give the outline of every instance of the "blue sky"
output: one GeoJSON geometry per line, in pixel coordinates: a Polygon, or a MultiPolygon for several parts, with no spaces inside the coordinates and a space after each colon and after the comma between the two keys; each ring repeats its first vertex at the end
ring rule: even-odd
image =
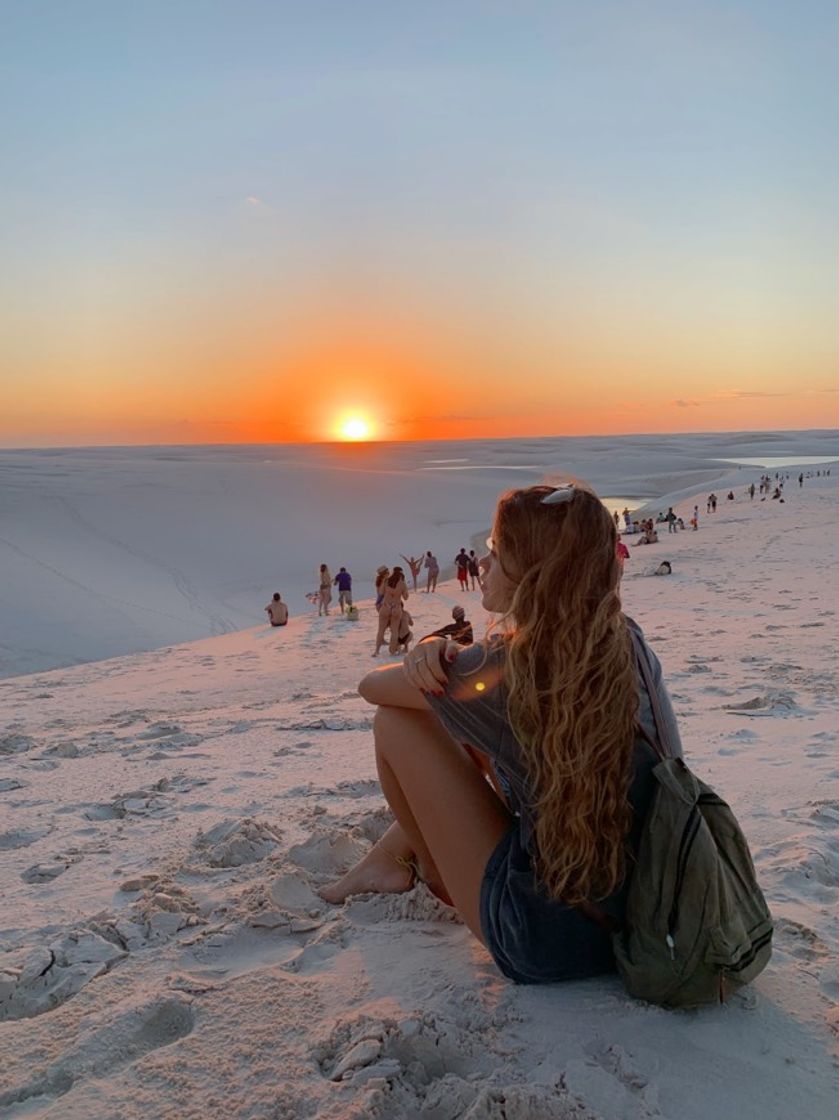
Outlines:
{"type": "MultiPolygon", "coordinates": [[[[38,434],[32,394],[81,386],[106,390],[111,401],[141,376],[137,339],[153,382],[165,346],[163,382],[198,385],[187,355],[192,340],[231,352],[231,370],[256,359],[241,343],[241,331],[279,348],[271,323],[308,321],[317,305],[345,304],[362,320],[401,315],[457,337],[473,358],[465,377],[494,376],[476,335],[540,390],[558,356],[593,376],[598,392],[619,393],[621,353],[630,386],[641,368],[683,383],[680,398],[782,385],[794,374],[814,397],[831,387],[839,349],[833,326],[839,264],[835,186],[839,179],[839,101],[836,78],[839,6],[826,3],[195,3],[5,3],[0,37],[2,270],[8,429],[0,440],[38,434]],[[144,349],[152,336],[160,339],[160,352],[144,349]]],[[[114,402],[109,413],[47,421],[83,436],[124,421],[114,402]]],[[[646,407],[664,424],[666,396],[658,383],[646,407]]]]}

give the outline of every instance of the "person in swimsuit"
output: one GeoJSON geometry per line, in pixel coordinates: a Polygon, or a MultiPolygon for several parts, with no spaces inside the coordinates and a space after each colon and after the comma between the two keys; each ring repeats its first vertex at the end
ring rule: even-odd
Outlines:
{"type": "Polygon", "coordinates": [[[675,720],[657,660],[638,628],[621,610],[616,531],[612,517],[587,485],[575,483],[560,487],[537,486],[505,493],[498,502],[488,558],[482,561],[482,604],[502,620],[483,642],[464,648],[442,637],[421,641],[402,663],[366,674],[359,687],[362,696],[377,707],[373,731],[380,783],[396,820],[358,864],[320,893],[334,905],[361,891],[396,892],[409,890],[417,873],[438,896],[452,903],[475,936],[485,945],[503,974],[516,982],[549,982],[592,976],[615,969],[610,934],[590,916],[590,902],[619,922],[624,914],[628,874],[655,786],[652,770],[659,760],[649,740],[656,736],[651,702],[638,671],[638,658],[645,658],[676,755],[681,752],[675,720]]]}
{"type": "Polygon", "coordinates": [[[379,618],[375,649],[372,656],[377,657],[384,641],[385,633],[390,628],[389,651],[392,655],[399,652],[400,640],[400,628],[403,612],[403,602],[408,599],[409,594],[404,577],[403,569],[396,565],[382,588],[382,601],[379,608],[379,618]]]}
{"type": "Polygon", "coordinates": [[[413,591],[416,593],[418,589],[417,583],[419,575],[422,569],[423,563],[423,557],[408,557],[400,553],[402,559],[404,559],[408,565],[411,573],[413,584],[413,591]]]}
{"type": "Polygon", "coordinates": [[[424,567],[427,572],[427,578],[426,593],[430,593],[436,591],[437,582],[439,574],[439,564],[436,558],[429,549],[425,554],[424,567]]]}

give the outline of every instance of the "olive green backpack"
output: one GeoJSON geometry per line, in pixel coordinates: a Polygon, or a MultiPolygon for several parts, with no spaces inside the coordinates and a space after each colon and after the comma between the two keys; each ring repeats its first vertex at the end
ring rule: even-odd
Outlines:
{"type": "Polygon", "coordinates": [[[652,706],[658,742],[649,741],[661,759],[652,772],[657,785],[643,828],[637,859],[631,873],[623,927],[612,935],[617,966],[630,995],[669,1008],[688,1008],[722,1001],[734,990],[756,978],[771,958],[772,919],[757,880],[747,843],[731,809],[711,788],[692,774],[682,759],[673,757],[657,693],[643,647],[635,641],[637,659],[652,706]]]}

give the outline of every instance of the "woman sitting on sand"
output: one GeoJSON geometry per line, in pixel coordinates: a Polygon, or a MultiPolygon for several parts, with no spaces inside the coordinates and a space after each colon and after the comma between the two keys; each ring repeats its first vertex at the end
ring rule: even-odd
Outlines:
{"type": "Polygon", "coordinates": [[[379,778],[396,821],[358,865],[321,893],[333,904],[361,891],[400,892],[410,888],[416,871],[439,897],[451,902],[506,976],[518,982],[548,982],[589,976],[614,969],[610,935],[585,914],[590,900],[615,919],[623,916],[627,873],[653,791],[656,755],[642,734],[656,736],[650,702],[638,675],[636,656],[647,658],[676,750],[679,738],[657,660],[636,627],[621,611],[615,523],[593,492],[579,483],[555,489],[543,486],[511,491],[500,498],[482,577],[483,607],[502,616],[503,630],[466,649],[439,637],[422,641],[402,663],[368,673],[360,684],[361,696],[377,706],[374,729],[379,778]]]}

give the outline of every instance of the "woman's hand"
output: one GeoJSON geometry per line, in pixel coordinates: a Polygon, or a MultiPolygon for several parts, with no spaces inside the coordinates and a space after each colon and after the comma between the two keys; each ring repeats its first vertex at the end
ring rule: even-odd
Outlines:
{"type": "Polygon", "coordinates": [[[453,663],[457,658],[460,648],[457,643],[442,637],[424,639],[410,652],[405,657],[403,664],[404,673],[410,684],[422,691],[441,695],[449,682],[442,662],[453,663]]]}

